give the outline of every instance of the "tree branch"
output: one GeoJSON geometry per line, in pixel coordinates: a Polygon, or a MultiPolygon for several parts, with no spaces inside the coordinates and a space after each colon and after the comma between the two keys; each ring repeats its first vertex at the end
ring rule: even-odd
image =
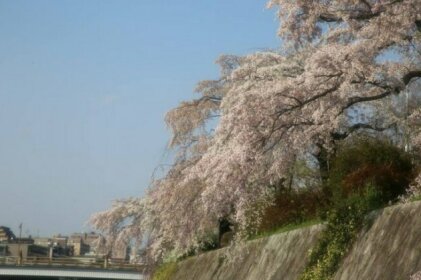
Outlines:
{"type": "Polygon", "coordinates": [[[332,139],[335,140],[342,140],[346,138],[351,134],[356,131],[360,129],[368,129],[380,132],[387,130],[391,128],[397,124],[393,123],[385,127],[379,127],[373,126],[369,124],[363,123],[358,123],[349,127],[348,131],[342,133],[340,132],[335,132],[331,133],[332,139]]]}
{"type": "Polygon", "coordinates": [[[410,82],[412,78],[421,77],[421,70],[413,70],[415,71],[411,71],[405,74],[402,78],[402,80],[406,86],[409,82],[410,82]]]}
{"type": "Polygon", "coordinates": [[[354,97],[350,98],[348,103],[342,108],[341,112],[342,112],[346,109],[354,105],[359,103],[373,101],[381,99],[386,97],[390,95],[391,93],[391,91],[386,91],[384,93],[372,96],[366,96],[362,97],[358,96],[359,97],[354,97]]]}
{"type": "MultiPolygon", "coordinates": [[[[362,11],[362,12],[349,15],[349,19],[358,20],[367,20],[377,17],[382,13],[378,12],[374,12],[374,13],[370,11],[362,11]]],[[[342,17],[333,14],[329,14],[325,13],[327,14],[321,14],[319,17],[320,20],[327,22],[340,22],[344,21],[342,17]]]]}
{"type": "Polygon", "coordinates": [[[307,104],[312,102],[329,94],[333,92],[339,88],[339,83],[331,88],[324,91],[319,94],[315,95],[312,97],[306,100],[302,101],[298,104],[297,105],[286,108],[277,112],[278,117],[279,117],[283,114],[294,110],[304,106],[307,104]]]}

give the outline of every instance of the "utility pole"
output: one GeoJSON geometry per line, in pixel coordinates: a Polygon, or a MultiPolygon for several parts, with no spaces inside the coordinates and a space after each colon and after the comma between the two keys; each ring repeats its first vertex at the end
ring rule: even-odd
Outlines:
{"type": "Polygon", "coordinates": [[[22,257],[23,259],[21,248],[21,241],[22,227],[22,223],[20,223],[19,227],[19,231],[18,248],[18,265],[22,265],[22,257]]]}

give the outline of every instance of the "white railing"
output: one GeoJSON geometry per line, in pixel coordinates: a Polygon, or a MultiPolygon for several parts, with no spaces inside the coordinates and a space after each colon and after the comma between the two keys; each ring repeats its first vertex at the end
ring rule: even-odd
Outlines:
{"type": "Polygon", "coordinates": [[[89,258],[65,257],[57,257],[53,258],[45,257],[30,257],[22,258],[16,257],[7,256],[3,257],[0,257],[0,266],[4,265],[7,266],[28,266],[35,267],[33,266],[65,267],[84,268],[97,269],[118,270],[145,271],[146,267],[144,264],[136,264],[121,260],[117,259],[89,258]]]}

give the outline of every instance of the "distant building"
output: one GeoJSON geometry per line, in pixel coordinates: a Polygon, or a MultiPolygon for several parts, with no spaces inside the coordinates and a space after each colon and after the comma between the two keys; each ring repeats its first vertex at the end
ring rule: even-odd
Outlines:
{"type": "Polygon", "coordinates": [[[40,246],[45,247],[49,247],[53,244],[51,238],[45,237],[37,237],[32,239],[34,239],[34,244],[40,246]]]}
{"type": "Polygon", "coordinates": [[[9,228],[4,226],[0,226],[0,256],[13,256],[18,257],[20,253],[24,259],[29,256],[82,256],[86,255],[103,257],[107,255],[114,259],[123,259],[128,260],[129,252],[129,247],[125,247],[120,249],[113,249],[112,252],[98,246],[101,239],[104,240],[101,235],[94,232],[84,233],[75,233],[69,236],[64,236],[60,234],[54,235],[51,237],[21,238],[17,238],[9,228]]]}
{"type": "Polygon", "coordinates": [[[68,246],[73,248],[73,254],[74,256],[89,255],[102,255],[101,252],[96,251],[96,244],[100,236],[99,234],[92,232],[88,233],[75,233],[70,236],[68,242],[68,246]]]}
{"type": "Polygon", "coordinates": [[[4,226],[0,226],[0,242],[8,242],[16,239],[16,237],[13,232],[12,232],[10,228],[4,226]]]}
{"type": "Polygon", "coordinates": [[[74,256],[78,256],[85,255],[88,251],[89,253],[89,245],[84,244],[82,238],[81,234],[74,234],[70,236],[68,240],[68,245],[71,249],[71,254],[74,256]]]}
{"type": "Polygon", "coordinates": [[[91,233],[84,233],[82,239],[82,240],[85,244],[89,245],[92,250],[95,246],[99,238],[101,237],[100,234],[98,234],[94,232],[89,232],[91,233]]]}
{"type": "Polygon", "coordinates": [[[21,256],[24,260],[28,257],[44,257],[48,256],[48,248],[40,246],[34,244],[26,243],[22,244],[18,243],[4,243],[0,244],[0,256],[4,256],[17,257],[21,256]]]}
{"type": "Polygon", "coordinates": [[[68,238],[67,236],[63,236],[60,234],[56,235],[54,235],[51,239],[52,245],[57,247],[66,248],[68,244],[68,238]]]}
{"type": "Polygon", "coordinates": [[[66,236],[56,235],[51,238],[47,237],[40,237],[34,238],[34,244],[45,249],[52,249],[52,255],[55,256],[67,256],[71,255],[71,249],[68,245],[68,237],[66,236]]]}
{"type": "Polygon", "coordinates": [[[47,250],[40,246],[34,244],[34,240],[30,237],[24,238],[17,238],[9,228],[4,226],[0,226],[0,256],[6,256],[17,257],[21,256],[24,260],[29,256],[44,256],[47,254],[47,250]]]}

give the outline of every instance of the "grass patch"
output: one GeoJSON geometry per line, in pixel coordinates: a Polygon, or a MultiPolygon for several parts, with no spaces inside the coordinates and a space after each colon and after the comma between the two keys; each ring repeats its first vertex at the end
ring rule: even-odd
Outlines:
{"type": "Polygon", "coordinates": [[[177,269],[177,263],[175,262],[168,262],[170,263],[165,263],[158,267],[156,271],[154,272],[152,280],[170,280],[176,271],[177,269]]]}
{"type": "Polygon", "coordinates": [[[276,234],[282,233],[298,229],[314,225],[322,223],[322,219],[312,219],[314,220],[310,220],[300,223],[296,223],[285,225],[275,229],[268,231],[261,232],[255,235],[251,236],[248,240],[253,240],[261,238],[270,236],[276,234]]]}
{"type": "Polygon", "coordinates": [[[413,197],[410,199],[410,203],[411,202],[421,201],[421,195],[413,197]]]}

